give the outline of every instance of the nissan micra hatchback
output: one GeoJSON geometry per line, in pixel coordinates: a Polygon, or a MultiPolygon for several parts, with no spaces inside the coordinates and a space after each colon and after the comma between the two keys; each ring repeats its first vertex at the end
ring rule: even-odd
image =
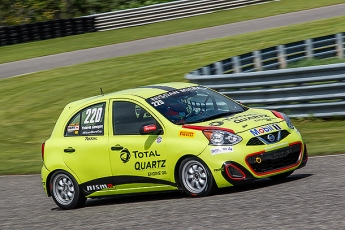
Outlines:
{"type": "Polygon", "coordinates": [[[123,194],[166,191],[171,190],[181,190],[193,197],[206,196],[215,189],[248,183],[261,178],[282,179],[288,176],[295,170],[306,165],[308,157],[306,147],[299,132],[285,114],[275,111],[249,108],[204,86],[186,83],[170,83],[141,87],[93,97],[72,102],[65,107],[57,121],[50,138],[42,144],[42,157],[44,162],[41,173],[44,190],[61,209],[70,209],[83,206],[87,198],[92,198],[123,194]]]}

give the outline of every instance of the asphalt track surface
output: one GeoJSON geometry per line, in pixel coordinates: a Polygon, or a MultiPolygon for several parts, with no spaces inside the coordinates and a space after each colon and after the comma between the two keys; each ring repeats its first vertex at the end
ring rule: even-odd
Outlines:
{"type": "Polygon", "coordinates": [[[151,38],[144,39],[123,43],[82,50],[53,55],[24,60],[10,63],[0,64],[0,79],[49,69],[88,62],[103,59],[124,56],[139,53],[175,46],[193,43],[218,38],[273,28],[285,26],[316,20],[345,15],[345,3],[331,6],[286,14],[264,18],[224,25],[207,28],[151,38]]]}
{"type": "Polygon", "coordinates": [[[279,183],[266,179],[257,181],[250,185],[219,190],[215,195],[202,198],[190,198],[181,193],[171,193],[144,195],[88,200],[84,208],[73,210],[63,211],[58,208],[51,198],[46,197],[41,186],[40,175],[16,176],[6,176],[0,177],[0,229],[96,229],[203,229],[314,229],[345,229],[345,155],[335,155],[337,156],[317,157],[310,158],[307,166],[296,171],[284,181],[279,183]]]}

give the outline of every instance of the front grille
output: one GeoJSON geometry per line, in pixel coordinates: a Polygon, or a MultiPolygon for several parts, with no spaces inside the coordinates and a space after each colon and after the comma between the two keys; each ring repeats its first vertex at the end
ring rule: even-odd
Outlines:
{"type": "Polygon", "coordinates": [[[234,165],[229,164],[228,166],[227,164],[227,168],[229,175],[232,177],[230,178],[239,179],[244,179],[245,177],[244,173],[239,170],[238,168],[233,166],[234,165]]]}
{"type": "Polygon", "coordinates": [[[246,145],[248,146],[270,144],[278,142],[283,139],[287,137],[290,133],[286,130],[282,130],[275,132],[251,138],[247,143],[246,145]],[[269,140],[268,135],[272,135],[274,136],[274,140],[272,141],[269,140]]]}
{"type": "Polygon", "coordinates": [[[301,144],[297,144],[269,152],[262,153],[259,153],[255,155],[252,155],[246,158],[247,163],[248,163],[253,170],[257,173],[264,173],[283,168],[296,164],[300,155],[301,149],[301,144]]]}
{"type": "Polygon", "coordinates": [[[261,142],[259,138],[255,137],[251,138],[247,143],[247,146],[254,145],[264,145],[264,144],[262,141],[261,142]]]}
{"type": "Polygon", "coordinates": [[[281,138],[280,136],[281,140],[287,137],[290,133],[286,130],[281,130],[281,138]]]}

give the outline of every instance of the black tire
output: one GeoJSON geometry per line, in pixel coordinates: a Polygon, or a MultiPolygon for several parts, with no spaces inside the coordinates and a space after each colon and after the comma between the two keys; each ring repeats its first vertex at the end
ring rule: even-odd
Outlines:
{"type": "Polygon", "coordinates": [[[270,177],[271,180],[278,181],[286,179],[287,177],[291,175],[294,171],[294,170],[280,174],[270,177]]]}
{"type": "Polygon", "coordinates": [[[195,157],[188,157],[182,161],[179,167],[179,182],[185,193],[192,197],[200,197],[210,195],[214,190],[216,186],[214,179],[208,167],[202,161],[195,157]]]}
{"type": "Polygon", "coordinates": [[[78,184],[74,178],[70,173],[63,171],[56,171],[52,176],[50,182],[50,192],[54,201],[60,208],[65,210],[79,208],[85,204],[86,200],[85,196],[82,193],[78,184]]]}

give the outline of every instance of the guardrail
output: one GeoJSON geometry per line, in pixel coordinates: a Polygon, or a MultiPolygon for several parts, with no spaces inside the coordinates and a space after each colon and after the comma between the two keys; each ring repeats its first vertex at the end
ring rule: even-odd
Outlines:
{"type": "Polygon", "coordinates": [[[42,40],[91,32],[110,30],[149,24],[164,21],[210,13],[217,11],[257,4],[275,1],[275,0],[194,0],[181,0],[172,2],[147,6],[143,7],[92,15],[79,18],[54,20],[15,26],[0,27],[0,46],[16,44],[33,41],[42,40]]]}
{"type": "Polygon", "coordinates": [[[275,1],[273,0],[231,0],[233,1],[225,0],[182,0],[159,4],[143,7],[132,9],[110,12],[92,15],[96,18],[95,24],[98,31],[103,31],[123,28],[136,26],[171,20],[199,15],[206,14],[222,10],[231,9],[257,4],[275,1]]]}
{"type": "Polygon", "coordinates": [[[306,58],[325,58],[338,56],[340,58],[344,58],[344,34],[340,33],[288,44],[252,52],[220,61],[198,69],[186,75],[185,78],[195,83],[202,84],[221,92],[226,95],[248,106],[261,108],[278,110],[284,112],[292,117],[307,117],[311,116],[318,117],[341,116],[345,115],[345,64],[336,64],[319,66],[274,70],[271,69],[285,68],[287,64],[306,58]],[[258,70],[268,70],[266,71],[256,71],[258,70]]]}

